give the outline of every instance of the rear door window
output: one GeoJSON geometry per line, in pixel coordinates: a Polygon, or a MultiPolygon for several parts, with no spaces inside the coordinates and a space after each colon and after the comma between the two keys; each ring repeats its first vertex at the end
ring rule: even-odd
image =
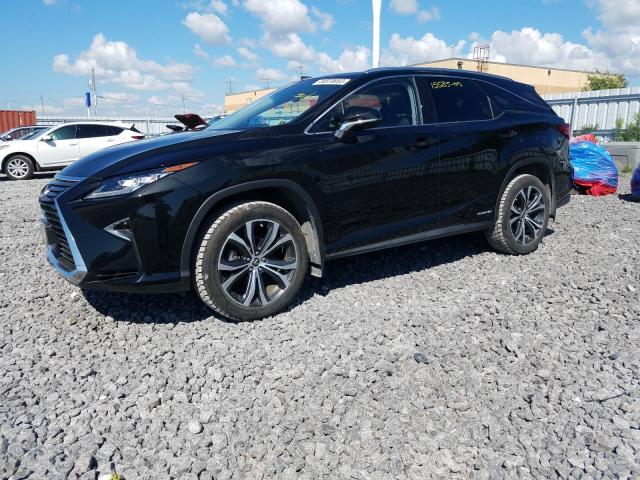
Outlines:
{"type": "Polygon", "coordinates": [[[439,123],[484,120],[488,120],[493,118],[487,95],[479,88],[473,80],[465,78],[431,77],[422,77],[426,91],[431,95],[436,112],[437,118],[439,123]]]}
{"type": "Polygon", "coordinates": [[[78,138],[84,139],[89,138],[103,137],[108,135],[107,125],[89,124],[79,124],[78,127],[78,138]]]}

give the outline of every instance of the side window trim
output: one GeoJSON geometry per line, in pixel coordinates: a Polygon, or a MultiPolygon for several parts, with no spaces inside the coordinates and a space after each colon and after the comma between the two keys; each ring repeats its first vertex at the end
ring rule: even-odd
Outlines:
{"type": "MultiPolygon", "coordinates": [[[[357,93],[361,90],[375,83],[393,79],[409,79],[413,87],[414,92],[413,94],[414,98],[413,101],[420,103],[420,99],[415,80],[415,75],[411,74],[404,74],[374,79],[349,92],[330,106],[320,114],[305,128],[304,133],[312,135],[321,134],[334,134],[330,131],[313,131],[316,124],[327,114],[349,97],[357,93]]],[[[422,124],[422,115],[421,108],[417,108],[417,124],[413,125],[409,125],[402,127],[376,127],[370,129],[372,130],[379,130],[391,128],[401,128],[421,126],[422,124]]]]}
{"type": "MultiPolygon", "coordinates": [[[[428,125],[443,125],[462,124],[482,122],[491,122],[501,117],[505,113],[503,112],[497,116],[493,116],[493,109],[491,99],[482,88],[481,85],[477,85],[477,86],[487,98],[487,101],[492,114],[492,118],[488,119],[461,120],[445,122],[438,119],[438,113],[435,107],[435,102],[432,101],[434,108],[437,122],[428,125]]],[[[431,78],[454,78],[461,79],[466,81],[470,80],[475,82],[484,81],[470,77],[467,77],[455,75],[429,74],[428,73],[415,75],[426,79],[431,78]]]]}

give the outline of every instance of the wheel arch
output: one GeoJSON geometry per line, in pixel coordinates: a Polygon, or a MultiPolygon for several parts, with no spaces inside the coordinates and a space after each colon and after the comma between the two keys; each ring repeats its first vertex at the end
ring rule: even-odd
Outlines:
{"type": "Polygon", "coordinates": [[[314,201],[304,188],[294,181],[285,179],[268,179],[248,182],[230,187],[217,192],[206,199],[196,213],[189,226],[182,249],[180,263],[182,278],[190,278],[194,246],[195,242],[204,222],[213,215],[231,205],[246,201],[254,201],[259,200],[273,203],[289,211],[300,224],[306,240],[311,266],[311,274],[318,277],[322,276],[324,253],[323,231],[320,214],[314,201]]]}
{"type": "Polygon", "coordinates": [[[556,190],[555,179],[551,165],[546,159],[538,157],[530,157],[518,161],[512,164],[504,178],[496,201],[496,205],[494,211],[497,214],[498,207],[503,194],[510,181],[518,175],[526,174],[530,174],[538,178],[549,190],[549,194],[551,201],[550,217],[555,218],[556,207],[555,202],[555,194],[556,190]]]}
{"type": "Polygon", "coordinates": [[[6,155],[3,159],[0,167],[0,171],[5,174],[5,169],[7,161],[11,158],[15,156],[24,156],[28,158],[33,162],[34,166],[34,171],[39,171],[40,167],[37,161],[33,155],[29,153],[23,152],[13,152],[6,155]]]}

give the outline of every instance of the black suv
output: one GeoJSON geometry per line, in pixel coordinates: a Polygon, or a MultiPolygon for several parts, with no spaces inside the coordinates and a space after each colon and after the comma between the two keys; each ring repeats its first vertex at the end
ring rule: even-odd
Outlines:
{"type": "Polygon", "coordinates": [[[209,307],[228,318],[245,320],[269,316],[288,306],[308,274],[322,276],[325,260],[466,232],[485,231],[491,246],[508,254],[526,254],[536,249],[556,208],[570,200],[572,169],[568,155],[568,127],[530,87],[505,78],[470,72],[415,68],[389,68],[303,80],[283,88],[202,130],[112,147],[90,155],[66,168],[43,190],[40,198],[50,261],[61,276],[84,288],[158,292],[194,289],[209,307]]]}

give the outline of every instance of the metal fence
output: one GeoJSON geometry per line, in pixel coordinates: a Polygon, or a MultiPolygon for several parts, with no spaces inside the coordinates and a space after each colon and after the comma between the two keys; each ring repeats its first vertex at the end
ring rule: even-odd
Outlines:
{"type": "Polygon", "coordinates": [[[620,118],[624,130],[636,121],[636,116],[640,111],[640,86],[631,88],[542,95],[545,100],[559,116],[563,117],[571,126],[571,131],[583,131],[585,126],[589,126],[592,132],[613,139],[615,135],[616,123],[620,118]]]}
{"type": "Polygon", "coordinates": [[[100,116],[88,118],[85,116],[67,116],[45,115],[39,115],[37,118],[37,125],[55,125],[63,123],[84,121],[117,122],[121,122],[125,124],[135,124],[136,128],[146,134],[151,136],[169,132],[165,125],[178,123],[174,117],[137,117],[127,116],[123,117],[109,116],[100,116]]]}

